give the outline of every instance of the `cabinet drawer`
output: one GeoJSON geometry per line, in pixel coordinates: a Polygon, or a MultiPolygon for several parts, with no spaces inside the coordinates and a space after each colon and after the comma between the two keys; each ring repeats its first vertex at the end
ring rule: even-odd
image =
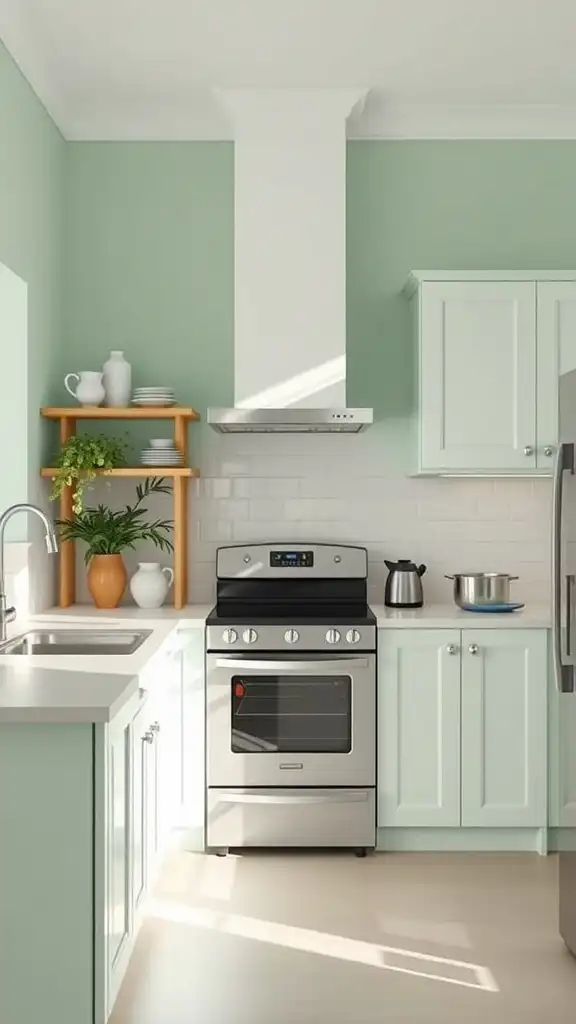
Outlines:
{"type": "Polygon", "coordinates": [[[375,846],[375,794],[373,789],[254,789],[223,788],[208,790],[207,821],[207,846],[212,847],[276,846],[281,847],[319,846],[370,847],[375,846]]]}

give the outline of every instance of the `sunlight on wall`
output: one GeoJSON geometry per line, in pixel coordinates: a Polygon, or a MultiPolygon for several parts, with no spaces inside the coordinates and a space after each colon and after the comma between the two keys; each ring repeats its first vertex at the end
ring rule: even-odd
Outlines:
{"type": "Polygon", "coordinates": [[[235,403],[238,408],[248,409],[259,408],[285,408],[292,407],[305,400],[314,396],[320,407],[335,403],[335,399],[331,398],[328,403],[326,391],[344,383],[346,374],[346,356],[342,355],[257,393],[235,403]]]}

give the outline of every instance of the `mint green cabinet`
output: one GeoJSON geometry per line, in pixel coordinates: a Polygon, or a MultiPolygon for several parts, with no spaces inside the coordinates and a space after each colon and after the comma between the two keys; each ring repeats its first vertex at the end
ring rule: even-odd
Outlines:
{"type": "Polygon", "coordinates": [[[135,910],[138,909],[146,888],[147,872],[147,828],[148,806],[149,748],[147,741],[148,727],[148,717],[145,706],[139,712],[134,720],[132,731],[132,840],[133,844],[132,857],[132,897],[135,910]]]}
{"type": "Polygon", "coordinates": [[[536,284],[528,281],[472,281],[424,281],[417,292],[420,377],[420,468],[422,472],[534,470],[536,464],[536,284]]]}
{"type": "Polygon", "coordinates": [[[204,851],[205,791],[205,668],[204,651],[205,641],[203,628],[195,628],[182,633],[183,683],[182,705],[183,711],[183,761],[182,768],[183,790],[183,806],[181,823],[185,832],[183,839],[187,850],[204,851]]]}
{"type": "Polygon", "coordinates": [[[550,806],[549,823],[551,827],[576,828],[576,745],[573,740],[576,735],[576,698],[571,694],[561,694],[557,691],[554,676],[551,671],[549,689],[549,738],[550,760],[550,806]]]}
{"type": "Polygon", "coordinates": [[[378,732],[378,772],[377,801],[379,826],[458,826],[460,817],[460,630],[381,630],[379,635],[378,732]]]}
{"type": "Polygon", "coordinates": [[[551,474],[559,436],[559,382],[562,375],[576,368],[576,272],[491,272],[418,272],[407,283],[419,356],[418,471],[424,473],[518,473],[551,474]]]}
{"type": "MultiPolygon", "coordinates": [[[[548,281],[538,283],[537,288],[537,436],[536,447],[538,468],[550,471],[559,437],[559,379],[563,374],[576,369],[576,281],[548,281]]],[[[573,427],[576,433],[576,410],[573,427]]]]}
{"type": "Polygon", "coordinates": [[[107,983],[110,1005],[114,998],[127,964],[126,958],[132,927],[132,851],[131,838],[132,790],[131,721],[121,714],[109,727],[107,741],[106,785],[107,797],[105,842],[106,846],[106,879],[105,902],[106,954],[107,983]]]}
{"type": "Polygon", "coordinates": [[[193,783],[188,777],[199,761],[190,759],[189,745],[197,754],[194,738],[203,734],[203,630],[193,631],[190,645],[187,636],[171,638],[140,676],[137,688],[111,722],[76,724],[0,724],[0,906],[3,920],[17,924],[0,929],[0,1022],[57,1021],[61,1024],[106,1024],[132,953],[145,900],[174,827],[182,824],[184,796],[198,818],[203,812],[203,771],[193,783]]]}
{"type": "MultiPolygon", "coordinates": [[[[547,820],[547,630],[510,629],[440,630],[424,629],[380,629],[378,644],[378,757],[377,802],[379,827],[545,827],[547,820]]],[[[576,794],[566,795],[565,819],[576,810],[576,794]]],[[[565,749],[564,756],[576,756],[565,749]]]]}
{"type": "Polygon", "coordinates": [[[547,822],[547,644],[545,630],[488,629],[462,631],[462,825],[496,827],[544,827],[547,822]]]}

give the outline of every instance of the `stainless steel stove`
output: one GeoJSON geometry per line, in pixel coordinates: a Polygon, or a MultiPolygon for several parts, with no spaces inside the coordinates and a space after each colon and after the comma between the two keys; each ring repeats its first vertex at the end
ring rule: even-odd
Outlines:
{"type": "Polygon", "coordinates": [[[217,555],[217,603],[207,620],[207,846],[219,852],[242,846],[348,846],[362,853],[375,843],[376,620],[367,603],[367,554],[365,548],[324,544],[258,544],[219,548],[217,555]]]}

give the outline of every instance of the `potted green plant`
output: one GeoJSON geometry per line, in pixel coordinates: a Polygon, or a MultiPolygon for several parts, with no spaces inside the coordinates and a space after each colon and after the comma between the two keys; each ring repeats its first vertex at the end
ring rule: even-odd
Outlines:
{"type": "Polygon", "coordinates": [[[73,487],[73,511],[77,515],[82,512],[84,490],[96,476],[98,470],[108,470],[125,465],[127,445],[125,441],[114,437],[75,435],[63,444],[56,460],[56,472],[52,482],[51,500],[56,500],[67,486],[73,487]]]}
{"type": "Polygon", "coordinates": [[[102,504],[84,508],[71,519],[58,520],[63,541],[83,540],[86,544],[85,562],[88,566],[87,582],[90,593],[97,608],[115,608],[126,590],[127,575],[122,553],[125,549],[135,549],[138,541],[150,541],[162,551],[173,551],[173,545],[168,536],[174,527],[172,521],[157,519],[149,522],[144,518],[149,510],[142,503],[152,494],[170,494],[172,488],[161,478],[147,478],[144,483],[136,488],[137,501],[116,512],[102,504]]]}

